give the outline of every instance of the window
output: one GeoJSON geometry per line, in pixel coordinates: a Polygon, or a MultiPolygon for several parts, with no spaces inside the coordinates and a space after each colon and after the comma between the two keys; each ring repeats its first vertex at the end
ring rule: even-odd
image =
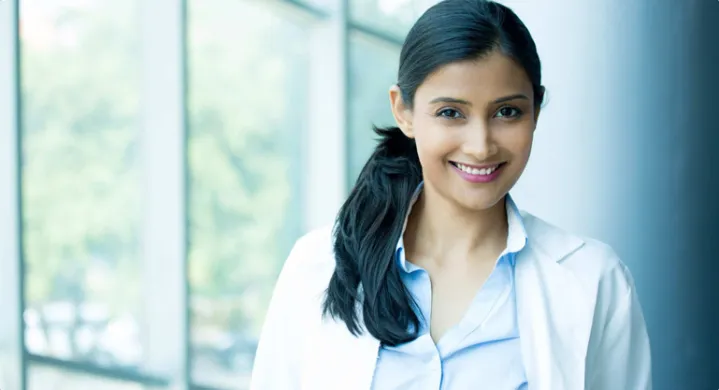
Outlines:
{"type": "MultiPolygon", "coordinates": [[[[342,0],[285,0],[276,3],[245,0],[118,2],[95,0],[21,1],[20,32],[8,27],[10,34],[21,34],[21,162],[23,275],[5,276],[3,280],[23,280],[26,307],[12,315],[24,318],[23,339],[27,354],[28,389],[82,390],[98,388],[120,390],[150,390],[177,383],[204,389],[247,389],[258,338],[276,279],[295,240],[308,229],[328,221],[341,202],[345,167],[353,180],[375,144],[372,125],[394,125],[385,91],[396,80],[398,44],[415,6],[405,2],[390,10],[379,2],[351,2],[349,21],[336,12],[342,0]],[[183,371],[186,349],[191,373],[183,371]],[[187,51],[178,49],[184,36],[187,51]]],[[[17,327],[2,327],[2,340],[19,339],[17,327]]],[[[17,189],[14,175],[3,173],[1,185],[17,189]]],[[[5,366],[3,375],[20,376],[18,368],[5,366]]],[[[20,232],[15,224],[5,223],[2,231],[20,232]]],[[[14,122],[0,117],[0,125],[15,128],[14,122]]],[[[19,255],[11,252],[10,264],[19,264],[19,255]]],[[[8,52],[1,59],[14,62],[14,54],[8,52]]],[[[3,97],[15,95],[3,84],[3,97]]],[[[1,142],[15,137],[0,133],[1,142]]]]}
{"type": "Polygon", "coordinates": [[[437,0],[349,0],[349,4],[350,20],[354,23],[370,28],[395,37],[402,40],[406,34],[416,20],[428,7],[437,2],[437,0]]]}
{"type": "Polygon", "coordinates": [[[190,170],[189,219],[190,223],[189,272],[191,292],[191,340],[192,376],[195,383],[223,388],[245,388],[248,384],[257,341],[277,275],[301,229],[302,136],[305,131],[307,110],[308,36],[306,27],[293,18],[257,2],[230,0],[191,0],[189,4],[189,44],[190,102],[189,164],[190,170]]]}
{"type": "Polygon", "coordinates": [[[394,126],[395,122],[390,109],[388,93],[390,86],[397,82],[397,74],[399,47],[356,32],[350,35],[349,43],[348,86],[349,93],[348,108],[349,121],[348,126],[348,156],[348,169],[350,186],[354,184],[356,179],[376,144],[376,136],[372,129],[372,125],[383,126],[394,126]]]}
{"type": "MultiPolygon", "coordinates": [[[[22,177],[26,279],[25,343],[29,352],[33,354],[98,365],[136,369],[142,365],[143,350],[139,318],[141,314],[138,279],[140,270],[139,241],[142,200],[140,178],[142,167],[138,157],[139,87],[137,1],[22,1],[21,18],[23,113],[22,177]]],[[[38,382],[37,370],[30,370],[30,387],[49,389],[38,382]]]]}
{"type": "Polygon", "coordinates": [[[398,62],[402,43],[410,27],[425,10],[438,0],[349,0],[349,27],[348,92],[348,146],[347,155],[348,183],[351,188],[376,144],[376,136],[372,130],[372,125],[383,126],[394,126],[395,122],[389,105],[388,88],[397,81],[398,62]]]}

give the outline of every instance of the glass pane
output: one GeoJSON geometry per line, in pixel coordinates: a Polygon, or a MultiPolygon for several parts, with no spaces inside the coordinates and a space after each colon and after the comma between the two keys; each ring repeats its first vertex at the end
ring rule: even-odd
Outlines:
{"type": "Polygon", "coordinates": [[[376,137],[371,126],[394,126],[395,122],[391,112],[388,93],[390,86],[396,82],[399,53],[399,47],[389,45],[364,36],[359,33],[352,33],[349,40],[349,71],[348,84],[349,92],[348,111],[349,117],[348,140],[348,175],[351,187],[376,144],[376,137]]]}
{"type": "Polygon", "coordinates": [[[140,167],[137,154],[139,107],[138,62],[139,46],[136,1],[68,1],[40,0],[21,2],[23,113],[23,172],[24,239],[27,268],[25,292],[28,307],[24,315],[26,323],[26,347],[32,353],[111,366],[138,367],[142,358],[138,320],[140,305],[138,283],[140,261],[138,257],[141,209],[140,167]]]}
{"type": "Polygon", "coordinates": [[[190,23],[190,114],[191,128],[189,141],[190,187],[190,257],[192,372],[194,381],[200,384],[237,389],[247,387],[259,332],[276,278],[283,263],[300,231],[301,209],[299,182],[302,170],[300,147],[306,123],[309,61],[308,52],[308,35],[305,27],[259,2],[231,0],[190,0],[189,5],[190,23]]]}
{"type": "Polygon", "coordinates": [[[402,40],[418,17],[428,8],[437,2],[437,0],[349,0],[349,6],[350,18],[353,22],[373,28],[394,36],[402,40]]]}
{"type": "Polygon", "coordinates": [[[158,390],[162,388],[145,386],[140,384],[124,381],[113,380],[89,375],[85,375],[56,368],[34,364],[30,364],[28,368],[28,390],[134,390],[158,390]]]}

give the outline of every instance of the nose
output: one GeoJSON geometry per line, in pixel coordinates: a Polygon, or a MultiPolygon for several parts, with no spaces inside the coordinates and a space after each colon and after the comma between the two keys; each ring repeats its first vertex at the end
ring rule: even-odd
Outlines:
{"type": "Polygon", "coordinates": [[[487,123],[485,122],[475,126],[467,127],[466,134],[462,147],[462,152],[475,158],[479,162],[488,160],[498,152],[498,146],[494,141],[491,130],[487,123]]]}

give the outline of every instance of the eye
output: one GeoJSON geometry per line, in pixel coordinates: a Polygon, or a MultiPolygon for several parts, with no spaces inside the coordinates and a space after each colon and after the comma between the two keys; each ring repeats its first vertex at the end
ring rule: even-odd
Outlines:
{"type": "Polygon", "coordinates": [[[512,119],[520,117],[522,115],[522,111],[519,109],[515,107],[507,106],[505,106],[500,108],[497,112],[495,116],[498,117],[503,118],[507,118],[512,119]]]}
{"type": "Polygon", "coordinates": [[[447,108],[440,110],[437,114],[438,117],[441,117],[449,119],[458,119],[463,118],[462,114],[458,111],[454,109],[450,108],[447,108]]]}

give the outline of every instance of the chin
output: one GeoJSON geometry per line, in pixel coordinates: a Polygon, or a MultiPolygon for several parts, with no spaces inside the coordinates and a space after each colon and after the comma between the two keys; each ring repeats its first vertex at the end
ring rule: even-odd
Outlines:
{"type": "Polygon", "coordinates": [[[494,195],[487,194],[479,195],[461,194],[460,196],[454,197],[454,203],[464,209],[471,211],[481,211],[493,208],[495,206],[504,199],[505,194],[492,194],[494,195]]]}
{"type": "Polygon", "coordinates": [[[425,189],[430,190],[436,193],[447,202],[460,209],[466,210],[469,212],[477,212],[490,209],[494,207],[506,197],[509,188],[507,181],[502,179],[489,183],[469,183],[455,176],[453,171],[449,178],[443,177],[438,180],[434,180],[430,177],[425,177],[425,189]]]}
{"type": "Polygon", "coordinates": [[[475,211],[480,211],[490,209],[503,202],[516,181],[514,180],[508,180],[504,179],[490,184],[469,184],[462,182],[459,186],[455,186],[456,191],[451,194],[447,194],[452,198],[455,204],[465,209],[475,211]]]}

